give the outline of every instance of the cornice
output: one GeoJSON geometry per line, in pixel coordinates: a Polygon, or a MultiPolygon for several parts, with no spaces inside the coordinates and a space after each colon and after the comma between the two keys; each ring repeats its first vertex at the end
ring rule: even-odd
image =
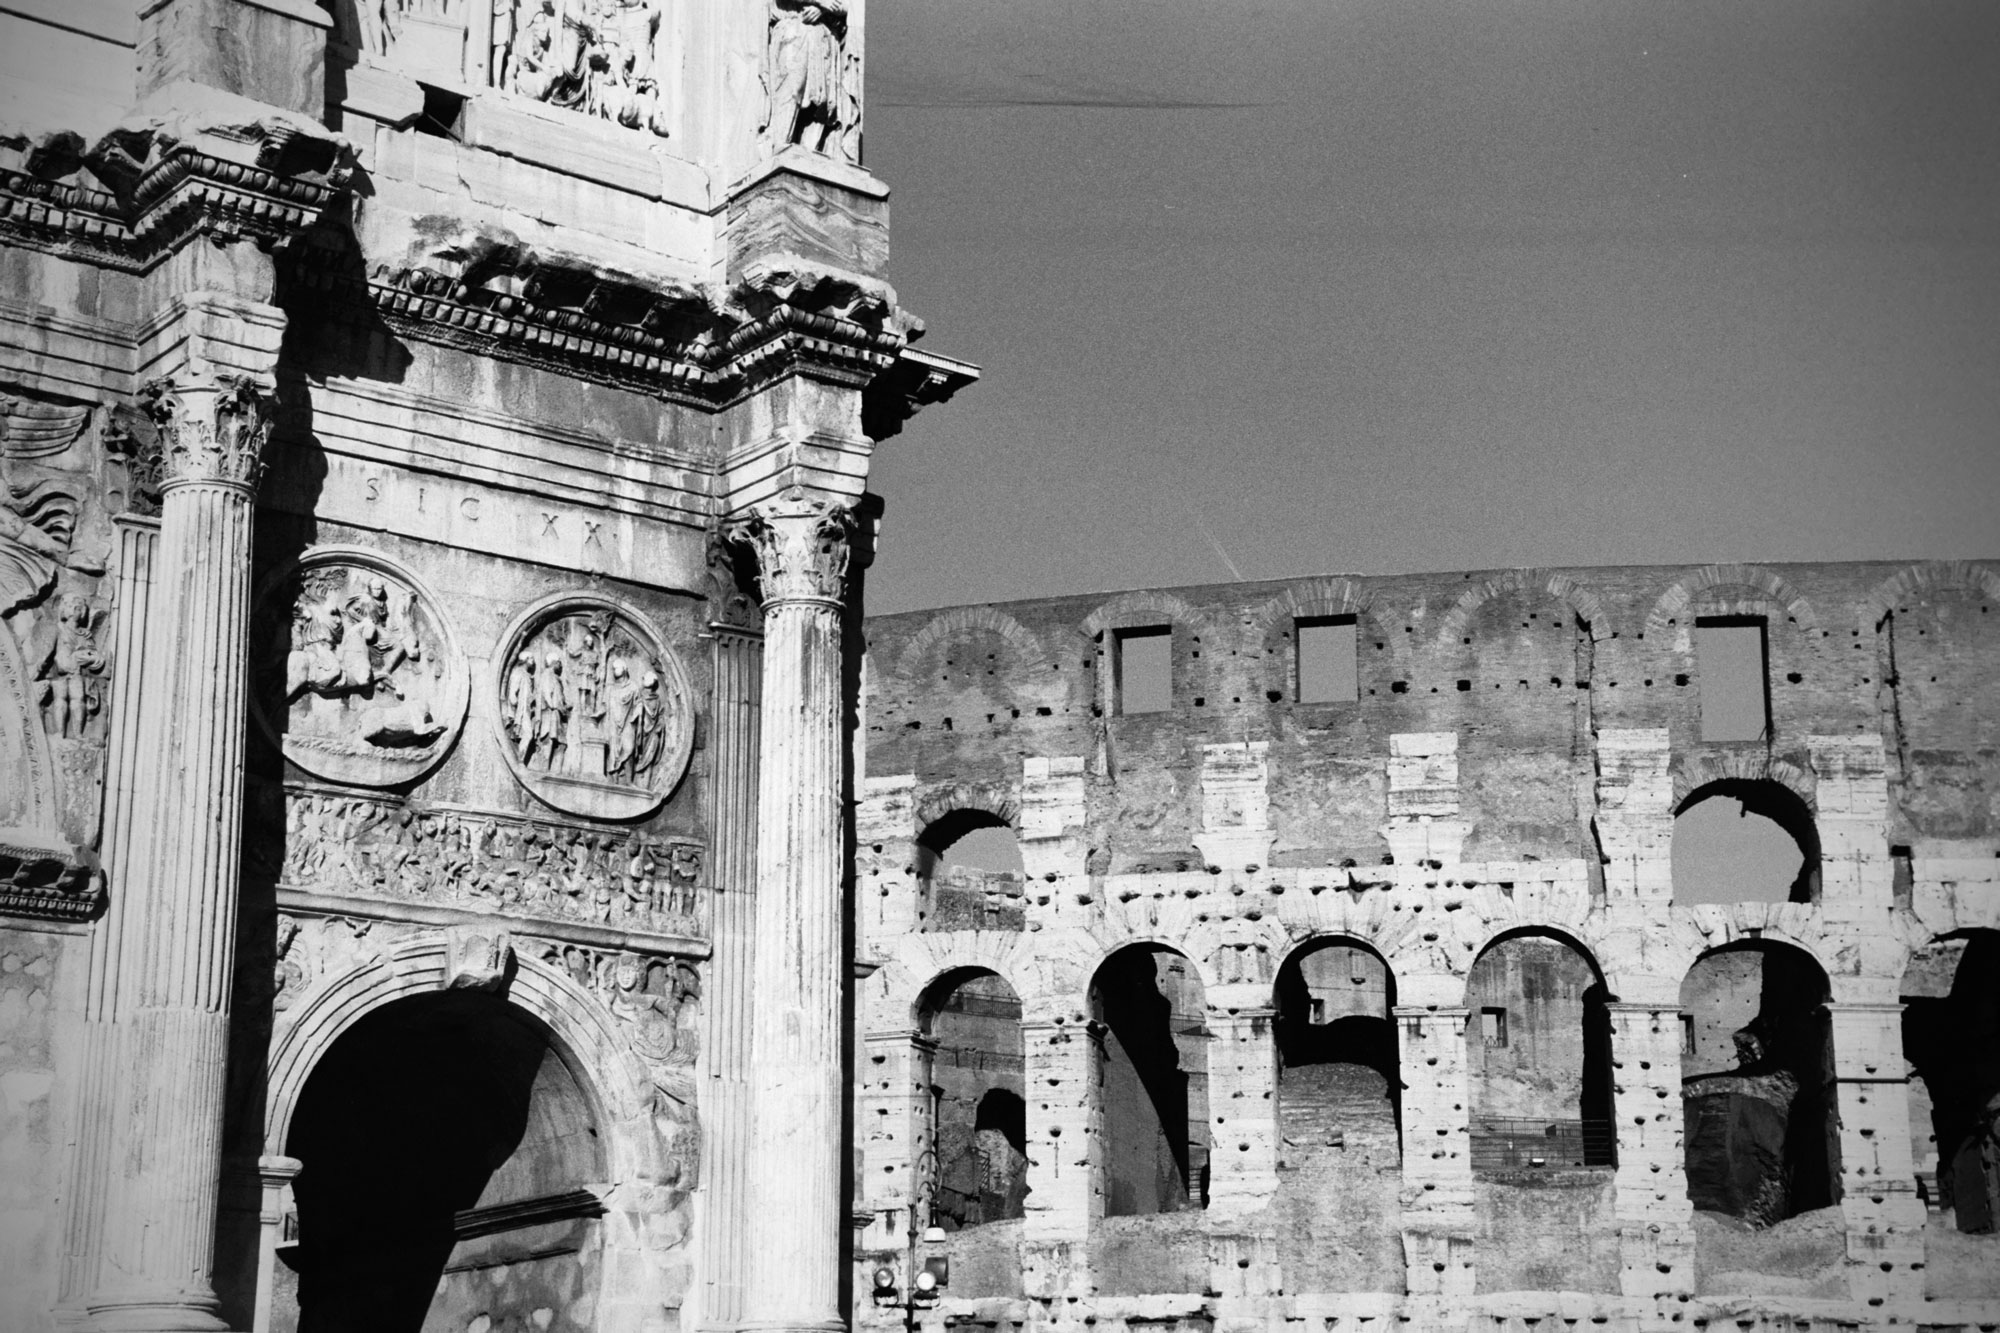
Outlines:
{"type": "Polygon", "coordinates": [[[345,145],[330,139],[314,140],[287,125],[229,138],[212,133],[208,147],[142,131],[108,136],[87,158],[99,175],[131,182],[129,191],[100,190],[73,180],[46,179],[19,168],[0,166],[0,240],[108,268],[141,273],[197,236],[222,244],[247,239],[267,248],[303,232],[345,192],[350,174],[345,145]],[[288,158],[311,163],[306,170],[288,170],[288,158]]]}
{"type": "Polygon", "coordinates": [[[103,901],[102,881],[88,855],[82,857],[54,848],[26,845],[0,840],[0,915],[61,922],[83,922],[95,917],[103,901]]]}
{"type": "Polygon", "coordinates": [[[315,294],[322,309],[345,304],[353,315],[371,313],[400,338],[453,348],[712,410],[732,404],[795,372],[862,390],[905,355],[907,338],[898,329],[892,292],[865,279],[822,271],[802,279],[795,268],[753,273],[725,292],[702,286],[656,285],[525,258],[507,266],[454,272],[448,261],[358,274],[350,237],[322,228],[293,248],[285,271],[290,291],[315,294]]]}

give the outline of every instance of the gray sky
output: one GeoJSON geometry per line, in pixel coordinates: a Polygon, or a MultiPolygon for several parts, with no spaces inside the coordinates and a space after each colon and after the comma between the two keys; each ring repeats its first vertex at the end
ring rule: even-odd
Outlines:
{"type": "Polygon", "coordinates": [[[2000,3],[1608,3],[1382,0],[871,0],[867,164],[894,188],[892,282],[933,328],[928,347],[982,364],[986,380],[917,419],[878,456],[874,482],[889,506],[869,599],[874,612],[1120,587],[1248,578],[1522,565],[2000,556],[2000,3]]]}

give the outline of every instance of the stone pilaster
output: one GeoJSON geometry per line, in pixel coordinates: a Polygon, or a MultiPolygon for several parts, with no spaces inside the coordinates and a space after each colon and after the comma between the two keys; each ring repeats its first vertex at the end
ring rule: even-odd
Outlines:
{"type": "Polygon", "coordinates": [[[1475,1228],[1470,1148],[1466,1029],[1469,1011],[1466,1007],[1399,1005],[1393,1010],[1399,1029],[1400,1070],[1403,1086],[1403,1227],[1407,1291],[1413,1296],[1468,1298],[1474,1293],[1473,1239],[1475,1228]]]}
{"type": "Polygon", "coordinates": [[[134,884],[140,871],[150,864],[151,818],[140,818],[137,781],[148,756],[158,754],[161,710],[142,711],[149,689],[159,689],[163,668],[148,647],[160,524],[152,518],[123,517],[119,521],[115,593],[117,612],[103,855],[108,868],[107,911],[93,933],[84,1019],[84,1066],[72,1152],[71,1185],[65,1196],[64,1251],[57,1310],[64,1323],[79,1318],[97,1281],[110,1180],[117,1151],[117,1097],[124,1078],[120,986],[134,884]]]}
{"type": "Polygon", "coordinates": [[[1268,864],[1274,835],[1269,825],[1268,742],[1259,740],[1204,745],[1201,773],[1202,823],[1193,840],[1208,863],[1237,873],[1247,866],[1268,864]]]}
{"type": "Polygon", "coordinates": [[[258,1169],[260,1187],[259,1234],[256,1293],[252,1333],[268,1333],[272,1328],[272,1315],[278,1247],[285,1241],[284,1228],[290,1205],[290,1186],[303,1166],[298,1159],[280,1155],[267,1155],[259,1158],[258,1169]]]}
{"type": "Polygon", "coordinates": [[[1607,1005],[1611,1026],[1617,1159],[1616,1214],[1620,1230],[1621,1290],[1627,1296],[1683,1295],[1694,1292],[1692,1209],[1687,1192],[1681,1088],[1681,1030],[1679,1006],[1663,1004],[1613,1003],[1607,1005]]]}
{"type": "Polygon", "coordinates": [[[89,1315],[99,1328],[121,1330],[220,1329],[211,1282],[241,833],[248,615],[253,500],[269,428],[270,400],[248,376],[185,374],[147,385],[148,410],[159,426],[163,453],[162,510],[153,610],[160,677],[147,685],[160,710],[151,750],[139,757],[134,815],[154,830],[148,859],[127,873],[119,986],[124,1019],[121,1171],[107,1183],[107,1226],[89,1315]]]}
{"type": "Polygon", "coordinates": [[[1664,909],[1672,900],[1671,847],[1673,830],[1671,752],[1668,729],[1603,729],[1597,732],[1597,831],[1603,857],[1607,907],[1640,923],[1650,919],[1647,914],[1664,909]]]}
{"type": "Polygon", "coordinates": [[[757,1236],[746,1252],[743,1328],[795,1330],[844,1328],[839,1302],[842,1232],[849,1222],[841,1187],[843,1000],[846,967],[842,904],[842,622],[850,553],[850,511],[794,489],[732,523],[731,534],[754,549],[762,587],[764,626],[751,1056],[754,1117],[748,1196],[757,1236]]]}
{"type": "Polygon", "coordinates": [[[1888,1301],[1922,1300],[1925,1208],[1917,1195],[1909,1119],[1907,1066],[1901,1038],[1901,1002],[1838,1003],[1829,1004],[1837,1088],[1842,1207],[1845,1222],[1848,1284],[1853,1297],[1878,1308],[1888,1301]]]}
{"type": "Polygon", "coordinates": [[[1088,1292],[1088,1238],[1092,1222],[1103,1214],[1101,1175],[1101,1115],[1095,1085],[1095,1039],[1082,1021],[1027,1021],[1022,1024],[1027,1110],[1027,1194],[1023,1226],[1024,1289],[1030,1296],[1050,1297],[1088,1292]]]}
{"type": "Polygon", "coordinates": [[[1217,985],[1209,998],[1208,1024],[1213,1035],[1209,1048],[1210,1170],[1208,1214],[1218,1220],[1241,1218],[1268,1206],[1276,1192],[1279,1129],[1276,1110],[1276,1051],[1272,1028],[1275,1011],[1269,1004],[1269,983],[1217,985]]]}
{"type": "Polygon", "coordinates": [[[913,1030],[868,1033],[863,1040],[863,1065],[858,1093],[858,1147],[861,1175],[860,1204],[872,1214],[861,1243],[866,1250],[896,1253],[895,1265],[901,1267],[910,1230],[927,1226],[936,1186],[935,1128],[932,1123],[929,1086],[935,1043],[913,1030]]]}
{"type": "Polygon", "coordinates": [[[1469,828],[1461,816],[1456,732],[1431,733],[1398,733],[1390,735],[1390,756],[1387,763],[1389,821],[1382,830],[1398,865],[1413,867],[1427,861],[1457,863],[1469,828]]]}
{"type": "Polygon", "coordinates": [[[701,1277],[699,1319],[705,1327],[728,1327],[741,1317],[752,1129],[750,1015],[753,1002],[753,923],[755,903],[762,643],[756,632],[718,622],[710,626],[713,696],[710,754],[711,809],[714,822],[712,948],[704,1008],[702,1063],[701,1277]]]}

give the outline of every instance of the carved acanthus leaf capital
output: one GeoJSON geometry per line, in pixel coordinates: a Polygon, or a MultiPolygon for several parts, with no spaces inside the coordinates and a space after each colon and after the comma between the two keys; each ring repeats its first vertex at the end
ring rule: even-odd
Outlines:
{"type": "Polygon", "coordinates": [[[796,487],[781,498],[767,502],[726,524],[724,531],[729,539],[747,545],[755,556],[765,609],[786,602],[817,602],[838,605],[843,601],[853,551],[854,509],[825,499],[811,498],[796,487]]]}
{"type": "Polygon", "coordinates": [[[275,400],[250,377],[230,373],[211,376],[164,378],[148,381],[141,390],[145,410],[159,430],[162,453],[162,491],[193,483],[225,484],[254,490],[264,467],[263,453],[271,432],[275,400]]]}

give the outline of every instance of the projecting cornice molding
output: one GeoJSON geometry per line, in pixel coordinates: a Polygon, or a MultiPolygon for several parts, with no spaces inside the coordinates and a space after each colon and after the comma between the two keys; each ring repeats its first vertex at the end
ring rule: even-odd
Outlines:
{"type": "Polygon", "coordinates": [[[287,240],[311,226],[347,189],[353,172],[352,150],[346,141],[270,113],[263,119],[203,126],[184,116],[172,127],[158,120],[113,131],[87,150],[81,137],[72,133],[48,134],[32,145],[0,139],[0,240],[121,271],[144,271],[197,236],[222,244],[246,239],[266,248],[287,240]],[[87,175],[108,189],[83,183],[87,175]]]}

